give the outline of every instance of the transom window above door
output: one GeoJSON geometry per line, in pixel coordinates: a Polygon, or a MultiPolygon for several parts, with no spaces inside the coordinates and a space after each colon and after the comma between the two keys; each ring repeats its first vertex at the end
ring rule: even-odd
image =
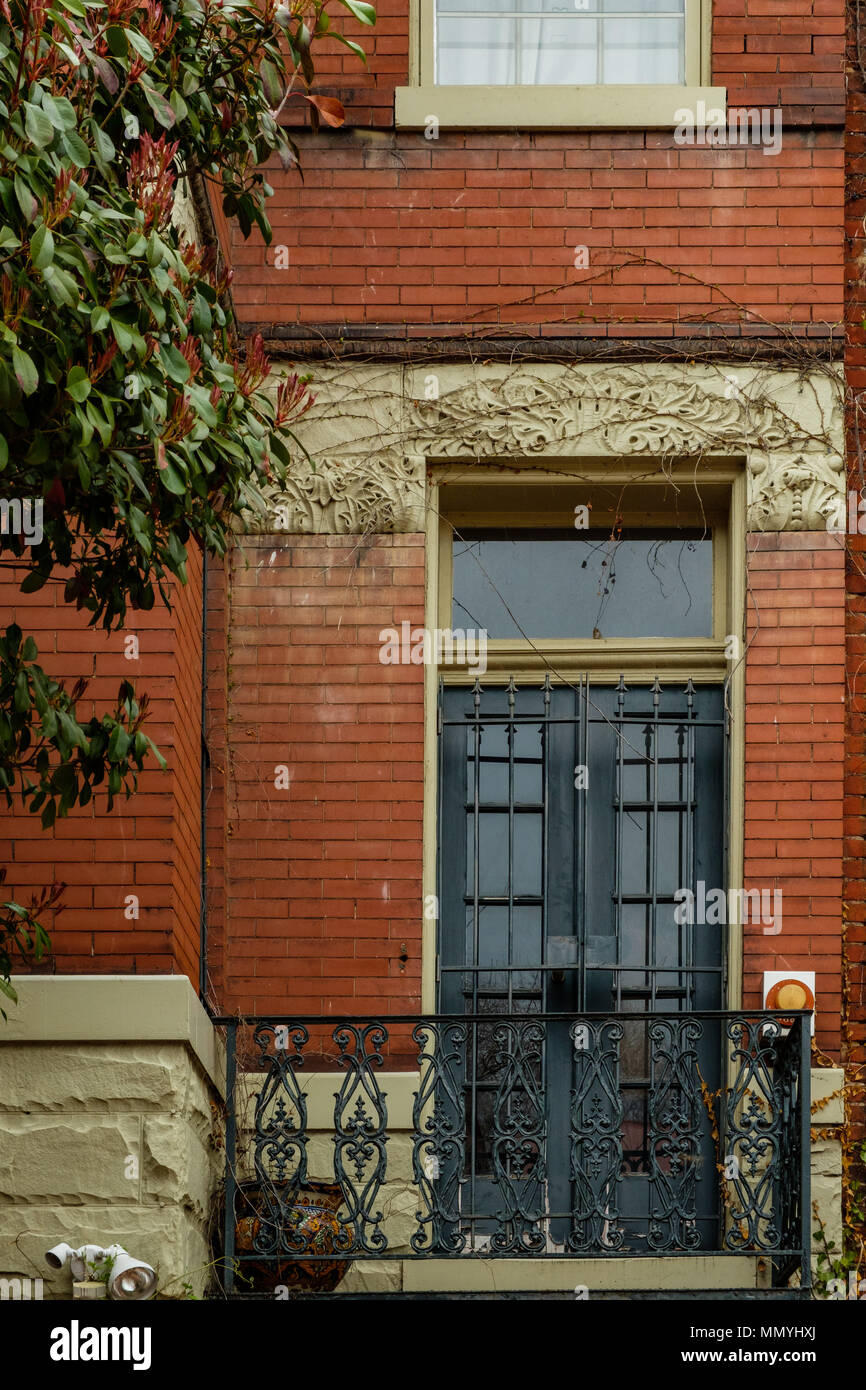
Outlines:
{"type": "Polygon", "coordinates": [[[686,82],[688,0],[435,0],[435,80],[437,84],[467,85],[543,85],[678,84],[686,82]]]}
{"type": "Polygon", "coordinates": [[[553,639],[711,637],[713,633],[713,534],[705,529],[606,532],[548,529],[461,529],[454,535],[452,627],[485,630],[490,639],[553,639]]]}

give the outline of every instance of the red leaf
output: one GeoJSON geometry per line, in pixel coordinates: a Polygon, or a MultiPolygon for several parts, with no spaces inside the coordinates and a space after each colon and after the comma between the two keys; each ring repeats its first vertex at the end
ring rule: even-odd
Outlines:
{"type": "Polygon", "coordinates": [[[65,491],[61,480],[58,476],[53,482],[46,495],[45,499],[50,511],[61,511],[66,504],[65,491]]]}
{"type": "Polygon", "coordinates": [[[305,94],[298,94],[315,107],[325,124],[332,127],[338,127],[345,123],[345,110],[342,103],[336,98],[305,94]]]}

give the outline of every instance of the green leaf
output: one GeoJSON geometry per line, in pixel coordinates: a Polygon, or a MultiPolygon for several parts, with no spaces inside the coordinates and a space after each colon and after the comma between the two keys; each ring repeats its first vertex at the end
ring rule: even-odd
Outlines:
{"type": "Polygon", "coordinates": [[[173,344],[161,343],[159,347],[159,355],[168,376],[173,382],[183,385],[189,379],[190,371],[189,363],[173,344]]]}
{"type": "Polygon", "coordinates": [[[62,710],[58,710],[57,715],[60,726],[67,741],[71,746],[80,748],[87,752],[87,740],[81,727],[72,717],[62,710]]]}
{"type": "Polygon", "coordinates": [[[35,268],[42,269],[52,262],[54,255],[54,238],[49,228],[43,223],[37,229],[30,241],[30,257],[35,268]]]}
{"type": "Polygon", "coordinates": [[[28,679],[25,671],[21,670],[17,674],[15,682],[14,695],[14,707],[17,712],[22,713],[26,713],[30,708],[31,702],[28,679]]]}
{"type": "Polygon", "coordinates": [[[79,56],[71,46],[59,40],[54,39],[55,45],[63,54],[71,65],[75,68],[79,68],[81,60],[79,56]]]}
{"type": "Polygon", "coordinates": [[[62,142],[69,158],[75,166],[82,169],[88,167],[91,161],[91,152],[86,144],[76,132],[63,132],[62,137],[62,142]]]}
{"type": "Polygon", "coordinates": [[[73,307],[77,305],[80,299],[80,292],[76,281],[69,273],[59,268],[53,261],[50,265],[46,266],[42,273],[51,297],[58,303],[73,307]]]}
{"type": "Polygon", "coordinates": [[[56,128],[63,130],[75,130],[78,120],[75,109],[71,101],[64,97],[56,97],[43,90],[41,94],[42,109],[56,128]]]}
{"type": "Polygon", "coordinates": [[[160,479],[168,491],[178,496],[184,496],[187,490],[187,486],[185,481],[175,467],[170,461],[160,471],[160,479]]]}
{"type": "Polygon", "coordinates": [[[194,332],[199,335],[207,334],[212,328],[212,316],[210,307],[201,294],[197,293],[194,299],[192,317],[192,327],[194,332]]]}
{"type": "Polygon", "coordinates": [[[366,64],[367,60],[365,51],[355,42],[347,38],[334,29],[328,36],[350,49],[360,60],[366,64]]]}
{"type": "Polygon", "coordinates": [[[283,98],[284,90],[283,83],[275,64],[266,59],[261,62],[259,70],[265,95],[271,107],[277,107],[283,98]]]}
{"type": "Polygon", "coordinates": [[[131,349],[133,342],[133,335],[125,325],[121,323],[115,318],[111,316],[110,320],[112,331],[118,346],[122,352],[126,353],[131,349]]]}
{"type": "Polygon", "coordinates": [[[122,58],[126,57],[128,50],[127,35],[123,28],[117,25],[109,25],[105,31],[105,37],[110,51],[116,57],[122,58]]]}
{"type": "Polygon", "coordinates": [[[97,306],[91,312],[91,328],[93,332],[100,332],[110,324],[110,316],[108,310],[102,306],[97,306]]]}
{"type": "Polygon", "coordinates": [[[109,758],[115,762],[121,761],[126,757],[130,744],[130,739],[128,734],[121,724],[116,724],[109,740],[108,749],[109,758]]]}
{"type": "Polygon", "coordinates": [[[8,461],[9,454],[7,441],[3,435],[0,435],[0,470],[4,469],[8,461]]]}
{"type": "Polygon", "coordinates": [[[129,525],[134,537],[142,551],[149,556],[152,552],[152,543],[147,527],[147,518],[141,510],[134,506],[130,506],[128,513],[129,525]]]}
{"type": "Polygon", "coordinates": [[[172,90],[169,95],[169,101],[178,121],[186,118],[188,114],[188,109],[186,101],[178,90],[172,90]]]}
{"type": "Polygon", "coordinates": [[[26,576],[19,587],[22,593],[29,594],[37,591],[42,588],[47,581],[48,576],[36,570],[31,570],[26,576]]]}
{"type": "Polygon", "coordinates": [[[166,98],[142,80],[139,84],[144,93],[146,99],[158,122],[167,129],[172,127],[176,122],[175,112],[166,98]]]}
{"type": "Polygon", "coordinates": [[[149,42],[138,30],[131,28],[124,31],[126,38],[135,51],[149,64],[154,62],[154,51],[149,42]]]}
{"type": "Polygon", "coordinates": [[[32,223],[35,219],[39,210],[39,204],[34,194],[20,174],[16,173],[14,177],[14,189],[17,202],[27,222],[32,223]]]}
{"type": "Polygon", "coordinates": [[[25,112],[25,131],[31,143],[40,149],[47,147],[52,143],[55,133],[55,127],[45,112],[31,103],[26,101],[23,103],[25,112]]]}
{"type": "Polygon", "coordinates": [[[94,122],[91,127],[96,153],[106,164],[110,164],[116,156],[116,150],[114,144],[109,135],[105,132],[94,122]]]}
{"type": "Polygon", "coordinates": [[[112,431],[112,426],[106,419],[92,399],[88,399],[85,403],[85,413],[99,435],[103,446],[108,447],[111,441],[112,431]]]}
{"type": "Polygon", "coordinates": [[[91,383],[87,372],[83,366],[77,365],[70,369],[67,379],[67,390],[72,399],[79,403],[83,402],[90,393],[91,383]]]}
{"type": "Polygon", "coordinates": [[[130,459],[125,459],[125,468],[139,489],[147,500],[151,501],[151,495],[141,475],[134,462],[130,459]]]}
{"type": "Polygon", "coordinates": [[[340,2],[346,9],[350,11],[357,20],[364,25],[373,26],[376,22],[376,13],[374,7],[363,0],[340,0],[340,2]]]}
{"type": "Polygon", "coordinates": [[[13,350],[12,358],[13,370],[19,386],[24,395],[33,395],[39,383],[39,375],[36,367],[32,359],[27,352],[16,346],[13,350]]]}

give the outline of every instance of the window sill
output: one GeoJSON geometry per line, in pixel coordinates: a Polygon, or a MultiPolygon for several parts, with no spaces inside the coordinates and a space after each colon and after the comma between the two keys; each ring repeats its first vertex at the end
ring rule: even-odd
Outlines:
{"type": "Polygon", "coordinates": [[[614,85],[598,87],[540,86],[443,86],[397,87],[395,95],[395,125],[403,129],[424,129],[435,116],[440,128],[479,129],[564,129],[581,128],[626,129],[672,128],[681,122],[683,109],[698,113],[701,101],[705,111],[726,110],[726,87],[695,87],[667,85],[614,85]]]}

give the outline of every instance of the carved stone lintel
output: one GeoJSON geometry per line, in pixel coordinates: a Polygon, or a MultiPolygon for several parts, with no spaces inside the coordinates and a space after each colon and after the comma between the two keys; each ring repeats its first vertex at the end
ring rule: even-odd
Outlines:
{"type": "Polygon", "coordinates": [[[256,529],[301,533],[351,534],[419,530],[423,528],[425,459],[477,461],[603,458],[658,460],[659,469],[678,459],[747,458],[749,527],[758,530],[821,530],[837,515],[844,500],[841,418],[836,383],[823,373],[806,379],[767,367],[729,371],[705,366],[521,364],[513,369],[500,364],[444,365],[434,374],[397,373],[386,383],[381,367],[370,367],[368,398],[362,368],[325,378],[302,431],[316,464],[298,463],[284,487],[269,491],[270,518],[254,524],[256,529]]]}

